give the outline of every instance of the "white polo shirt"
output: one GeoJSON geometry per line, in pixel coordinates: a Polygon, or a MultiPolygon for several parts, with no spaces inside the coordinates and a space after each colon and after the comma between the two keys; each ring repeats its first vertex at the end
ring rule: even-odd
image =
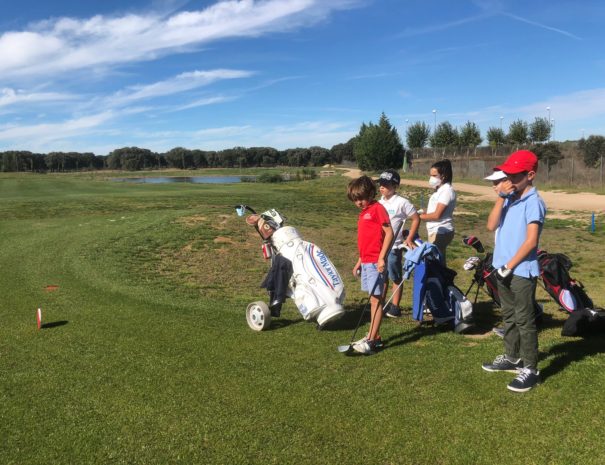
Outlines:
{"type": "Polygon", "coordinates": [[[440,219],[436,221],[427,221],[426,223],[428,235],[441,233],[454,232],[453,217],[453,212],[456,206],[456,194],[450,183],[444,183],[430,197],[427,208],[426,213],[432,213],[436,211],[438,202],[447,206],[446,207],[440,219]]]}

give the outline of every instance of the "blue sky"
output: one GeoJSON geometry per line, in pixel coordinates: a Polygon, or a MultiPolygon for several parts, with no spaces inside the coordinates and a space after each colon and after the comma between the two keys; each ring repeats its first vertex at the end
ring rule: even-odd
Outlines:
{"type": "Polygon", "coordinates": [[[227,1],[145,0],[23,0],[3,3],[0,21],[0,150],[65,151],[90,151],[102,155],[118,147],[137,146],[163,152],[177,146],[213,150],[239,146],[269,146],[281,149],[317,145],[329,148],[356,135],[362,122],[376,122],[383,111],[403,137],[407,124],[422,120],[431,126],[447,120],[457,127],[473,120],[484,135],[490,126],[507,128],[516,118],[531,122],[537,117],[551,117],[554,125],[554,138],[562,141],[605,132],[605,1],[435,0],[236,0],[227,1]]]}

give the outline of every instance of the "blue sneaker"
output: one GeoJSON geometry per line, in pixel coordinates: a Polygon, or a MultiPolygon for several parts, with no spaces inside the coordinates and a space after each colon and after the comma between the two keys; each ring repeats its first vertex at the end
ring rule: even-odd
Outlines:
{"type": "Polygon", "coordinates": [[[403,315],[402,314],[400,307],[395,305],[390,304],[387,309],[385,313],[386,316],[392,318],[399,318],[403,315]]]}
{"type": "Polygon", "coordinates": [[[540,380],[539,375],[539,371],[528,368],[522,368],[519,372],[517,376],[512,382],[508,384],[507,388],[512,391],[517,392],[527,392],[538,384],[540,380]]]}
{"type": "Polygon", "coordinates": [[[523,367],[523,363],[521,359],[519,359],[515,362],[516,361],[511,361],[504,355],[498,355],[492,363],[483,363],[482,367],[485,371],[492,372],[507,372],[518,373],[523,367]]]}

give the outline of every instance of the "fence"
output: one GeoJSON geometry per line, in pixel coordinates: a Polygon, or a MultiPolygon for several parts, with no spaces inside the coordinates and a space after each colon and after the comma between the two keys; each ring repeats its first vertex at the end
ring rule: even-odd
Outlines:
{"type": "MultiPolygon", "coordinates": [[[[572,186],[580,188],[585,187],[601,189],[605,187],[604,172],[604,156],[601,157],[599,166],[592,168],[586,167],[581,159],[571,157],[562,159],[552,165],[547,162],[540,162],[537,175],[537,184],[542,185],[567,187],[572,186]]],[[[504,154],[499,156],[476,158],[461,156],[450,158],[453,166],[454,180],[463,178],[479,180],[491,173],[494,167],[504,162],[506,158],[504,154]]],[[[428,175],[430,167],[435,161],[451,155],[438,153],[436,157],[422,158],[413,158],[408,172],[418,175],[428,175]]]]}

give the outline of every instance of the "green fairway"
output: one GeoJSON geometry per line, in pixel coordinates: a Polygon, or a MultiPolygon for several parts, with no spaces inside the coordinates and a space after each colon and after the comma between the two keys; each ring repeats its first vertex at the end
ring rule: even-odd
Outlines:
{"type": "MultiPolygon", "coordinates": [[[[342,355],[335,348],[349,342],[365,299],[350,271],[355,263],[357,209],[346,197],[347,178],[336,177],[278,184],[128,184],[109,181],[105,176],[0,174],[0,465],[64,464],[542,464],[602,464],[605,453],[601,407],[605,402],[605,338],[582,339],[559,336],[565,316],[541,288],[537,296],[548,314],[540,338],[542,385],[523,395],[506,390],[511,374],[487,374],[480,366],[502,352],[502,340],[488,332],[499,317],[483,293],[475,309],[485,337],[462,336],[416,325],[409,317],[410,285],[404,284],[405,318],[384,321],[381,332],[387,349],[372,357],[342,355]],[[259,285],[268,269],[257,234],[231,207],[243,202],[259,210],[278,208],[308,241],[316,242],[336,265],[347,286],[346,316],[321,331],[303,320],[291,301],[268,332],[252,332],[245,322],[247,303],[267,298],[259,285]],[[35,312],[40,306],[46,326],[37,330],[35,312]]],[[[605,226],[601,223],[593,235],[583,222],[547,218],[541,247],[566,254],[575,262],[570,274],[581,280],[597,304],[605,305],[605,226]]],[[[472,277],[461,266],[474,251],[460,243],[462,234],[476,233],[487,246],[494,243],[484,226],[491,205],[483,202],[461,203],[456,218],[457,237],[449,250],[448,265],[458,271],[457,284],[465,292],[472,277]]],[[[428,189],[405,190],[412,202],[428,198],[428,189]]]]}

